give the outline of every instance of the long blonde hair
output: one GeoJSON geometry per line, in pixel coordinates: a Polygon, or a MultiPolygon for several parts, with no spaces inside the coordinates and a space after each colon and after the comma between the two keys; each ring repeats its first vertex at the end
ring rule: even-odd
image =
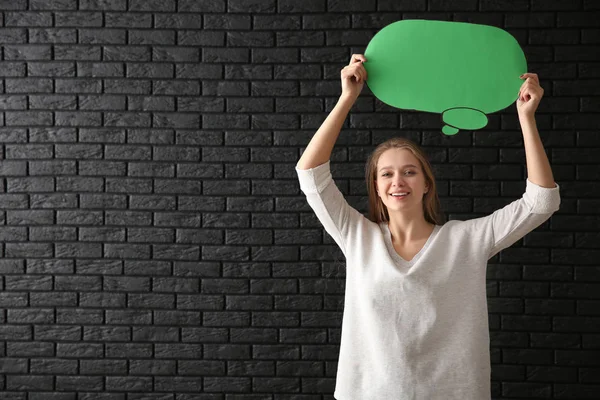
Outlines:
{"type": "Polygon", "coordinates": [[[389,149],[405,149],[410,150],[419,161],[423,172],[425,176],[425,183],[428,187],[428,191],[424,194],[423,203],[423,207],[424,217],[427,222],[439,225],[443,225],[445,216],[443,214],[438,196],[435,178],[430,164],[426,155],[417,143],[405,138],[392,138],[378,145],[369,157],[366,164],[365,173],[368,195],[368,219],[377,223],[389,221],[388,209],[377,194],[376,184],[377,164],[380,157],[383,153],[389,149]]]}

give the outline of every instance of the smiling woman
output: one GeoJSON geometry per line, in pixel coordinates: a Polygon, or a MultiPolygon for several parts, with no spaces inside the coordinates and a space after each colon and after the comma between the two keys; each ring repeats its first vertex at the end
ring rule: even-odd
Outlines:
{"type": "Polygon", "coordinates": [[[436,185],[431,166],[423,150],[414,142],[405,138],[393,138],[380,144],[371,154],[366,164],[366,181],[369,200],[368,218],[374,223],[387,222],[395,216],[405,215],[404,220],[413,220],[421,214],[424,224],[442,224],[444,217],[438,197],[436,185]],[[397,192],[409,192],[405,202],[401,202],[391,195],[397,192]]]}
{"type": "MultiPolygon", "coordinates": [[[[344,120],[366,78],[361,63],[367,60],[361,55],[353,55],[351,64],[342,71],[344,92],[338,103],[315,134],[296,166],[301,190],[324,228],[338,245],[346,259],[346,279],[341,341],[334,397],[341,400],[390,399],[443,399],[490,400],[491,387],[490,344],[485,282],[487,261],[501,250],[507,248],[548,219],[560,206],[559,186],[543,187],[528,179],[524,196],[487,216],[466,221],[454,220],[444,222],[431,165],[419,144],[404,138],[393,138],[377,146],[366,162],[365,175],[369,199],[368,218],[348,203],[334,181],[331,172],[330,155],[344,120]]],[[[549,178],[540,140],[534,140],[534,119],[524,113],[521,119],[526,136],[528,167],[535,169],[534,179],[549,178]]],[[[522,88],[535,90],[531,81],[522,88]]]]}

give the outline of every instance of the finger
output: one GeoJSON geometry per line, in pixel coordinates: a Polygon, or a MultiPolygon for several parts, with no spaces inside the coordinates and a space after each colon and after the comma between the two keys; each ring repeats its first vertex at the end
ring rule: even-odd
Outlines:
{"type": "Polygon", "coordinates": [[[520,85],[519,93],[522,93],[527,86],[528,86],[527,82],[523,82],[521,86],[520,85]]]}
{"type": "Polygon", "coordinates": [[[361,68],[356,69],[359,71],[361,78],[362,81],[366,80],[366,72],[362,66],[361,67],[361,68]]]}
{"type": "Polygon", "coordinates": [[[351,57],[351,59],[349,65],[353,64],[360,61],[366,61],[366,60],[362,54],[353,54],[351,57]]]}
{"type": "Polygon", "coordinates": [[[356,77],[358,82],[359,79],[360,80],[364,79],[364,75],[363,75],[361,66],[360,64],[356,64],[350,67],[352,71],[352,75],[356,77]]]}
{"type": "Polygon", "coordinates": [[[526,79],[526,80],[530,78],[534,81],[539,85],[539,78],[537,74],[533,73],[526,73],[520,76],[521,79],[526,79]]]}
{"type": "Polygon", "coordinates": [[[524,85],[524,87],[526,87],[531,91],[542,92],[543,90],[543,88],[536,82],[530,79],[532,79],[533,78],[528,78],[524,85]]]}
{"type": "Polygon", "coordinates": [[[521,97],[522,95],[522,100],[526,102],[532,99],[537,98],[536,93],[535,91],[530,88],[527,88],[522,92],[521,97]]]}

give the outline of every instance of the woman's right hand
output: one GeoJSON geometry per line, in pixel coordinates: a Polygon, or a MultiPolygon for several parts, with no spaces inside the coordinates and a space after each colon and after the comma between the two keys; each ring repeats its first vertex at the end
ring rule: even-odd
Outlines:
{"type": "Polygon", "coordinates": [[[342,92],[342,96],[347,96],[351,98],[356,99],[360,94],[367,78],[367,73],[362,63],[367,61],[365,57],[361,54],[353,54],[351,58],[350,63],[341,70],[342,92]]]}

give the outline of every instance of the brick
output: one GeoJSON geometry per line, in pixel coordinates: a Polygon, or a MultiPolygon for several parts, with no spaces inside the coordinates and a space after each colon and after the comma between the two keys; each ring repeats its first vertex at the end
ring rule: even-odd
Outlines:
{"type": "Polygon", "coordinates": [[[197,181],[181,180],[172,180],[156,179],[155,182],[155,187],[154,189],[156,193],[179,194],[200,194],[202,189],[202,183],[197,181]]]}
{"type": "Polygon", "coordinates": [[[140,11],[163,12],[171,12],[176,10],[176,5],[175,0],[129,0],[129,11],[140,11]]]}
{"type": "Polygon", "coordinates": [[[65,141],[69,142],[75,141],[76,136],[76,132],[74,128],[68,128],[53,127],[49,128],[30,128],[29,131],[30,142],[58,142],[60,141],[65,142],[65,141]]]}
{"type": "MultiPolygon", "coordinates": [[[[232,98],[227,101],[227,112],[241,113],[264,112],[274,112],[273,99],[263,98],[232,98]]],[[[223,111],[222,107],[221,109],[216,109],[213,111],[223,111]]]]}
{"type": "Polygon", "coordinates": [[[193,114],[171,113],[154,113],[154,117],[153,119],[152,126],[160,128],[184,128],[188,129],[193,128],[200,128],[200,116],[193,114]]]}
{"type": "Polygon", "coordinates": [[[126,9],[127,0],[79,0],[79,10],[87,10],[110,11],[125,11],[126,9]]]}
{"type": "Polygon", "coordinates": [[[112,29],[103,28],[99,29],[79,29],[78,32],[79,44],[89,45],[90,44],[126,44],[126,31],[123,29],[112,29]]]}
{"type": "Polygon", "coordinates": [[[175,81],[169,80],[154,80],[153,83],[153,95],[200,95],[200,86],[199,82],[190,80],[179,80],[175,81]]]}
{"type": "Polygon", "coordinates": [[[80,195],[80,208],[84,209],[93,208],[101,208],[122,209],[126,208],[126,200],[125,195],[107,194],[84,194],[86,193],[80,195]]]}
{"type": "Polygon", "coordinates": [[[128,30],[128,43],[135,45],[175,45],[175,32],[171,31],[158,31],[136,30],[128,30]]]}
{"type": "Polygon", "coordinates": [[[149,80],[133,79],[128,80],[124,79],[104,79],[104,93],[131,94],[150,94],[151,88],[151,83],[149,80]]]}
{"type": "Polygon", "coordinates": [[[55,112],[55,124],[59,126],[100,126],[102,117],[100,113],[92,112],[72,111],[62,111],[60,112],[55,112]]]}
{"type": "Polygon", "coordinates": [[[167,96],[127,96],[128,110],[153,111],[175,111],[175,99],[171,97],[167,96]]]}
{"type": "MultiPolygon", "coordinates": [[[[5,246],[5,257],[10,258],[44,258],[53,257],[52,244],[48,243],[36,244],[38,243],[7,243],[5,246]]],[[[34,320],[28,321],[27,315],[20,319],[26,323],[34,323],[34,320]]],[[[44,323],[41,318],[38,323],[44,323]]]]}
{"type": "Polygon", "coordinates": [[[103,46],[103,50],[104,58],[109,61],[135,61],[139,62],[144,61],[150,61],[151,54],[149,48],[142,46],[103,46]]]}
{"type": "MultiPolygon", "coordinates": [[[[250,30],[252,22],[250,16],[244,15],[209,14],[205,14],[203,18],[203,28],[205,29],[226,30],[224,31],[237,30],[250,30]]],[[[255,25],[253,29],[258,29],[255,25]]]]}
{"type": "Polygon", "coordinates": [[[4,59],[9,61],[12,60],[51,60],[51,47],[44,45],[28,45],[24,46],[12,45],[4,46],[4,59]]]}
{"type": "Polygon", "coordinates": [[[127,160],[147,160],[151,159],[151,146],[131,145],[124,146],[118,145],[104,145],[104,159],[127,160]]]}
{"type": "Polygon", "coordinates": [[[85,11],[81,12],[55,12],[54,15],[55,27],[98,27],[102,26],[102,13],[98,12],[90,12],[85,11]]]}
{"type": "Polygon", "coordinates": [[[208,97],[205,96],[201,97],[177,97],[177,110],[183,112],[221,112],[225,111],[225,99],[218,97],[208,97]]]}
{"type": "Polygon", "coordinates": [[[63,29],[43,28],[45,29],[39,28],[41,29],[29,29],[29,41],[32,43],[77,43],[77,29],[69,29],[67,28],[63,29]]]}
{"type": "Polygon", "coordinates": [[[23,110],[27,109],[27,98],[23,95],[0,95],[0,109],[5,110],[23,110]]]}
{"type": "Polygon", "coordinates": [[[27,30],[24,28],[5,28],[0,30],[0,40],[2,40],[2,43],[8,44],[12,44],[27,43],[27,30]]]}
{"type": "Polygon", "coordinates": [[[597,27],[597,22],[600,17],[600,12],[593,12],[588,11],[584,12],[579,11],[575,12],[563,12],[559,11],[557,14],[557,27],[597,27]]]}
{"type": "Polygon", "coordinates": [[[575,44],[579,43],[579,37],[580,35],[579,30],[571,29],[533,29],[529,30],[529,44],[538,45],[557,44],[575,44]]]}
{"type": "Polygon", "coordinates": [[[98,46],[94,47],[92,46],[58,45],[54,45],[54,60],[68,60],[77,61],[88,60],[92,61],[101,59],[101,48],[98,46]]]}
{"type": "Polygon", "coordinates": [[[78,161],[78,175],[83,176],[125,176],[127,172],[126,164],[123,162],[97,161],[78,161]]]}
{"type": "Polygon", "coordinates": [[[172,243],[174,240],[174,233],[173,229],[159,228],[133,228],[128,230],[127,241],[134,243],[172,243]]]}
{"type": "Polygon", "coordinates": [[[129,112],[105,112],[104,123],[105,126],[128,127],[135,127],[150,126],[151,122],[151,116],[149,113],[137,112],[139,113],[129,112]]]}
{"type": "Polygon", "coordinates": [[[107,27],[128,28],[126,29],[137,28],[152,28],[152,15],[148,13],[123,13],[105,12],[105,26],[107,27]]]}
{"type": "Polygon", "coordinates": [[[177,44],[181,46],[212,46],[223,47],[225,43],[225,32],[205,31],[194,31],[179,31],[177,34],[177,44]]]}
{"type": "Polygon", "coordinates": [[[152,47],[152,61],[159,62],[199,62],[200,58],[199,49],[191,48],[163,47],[157,47],[152,47]]]}
{"type": "MultiPolygon", "coordinates": [[[[5,77],[24,77],[26,73],[26,63],[22,62],[0,62],[0,74],[5,77]]],[[[0,88],[0,92],[4,88],[4,84],[0,88]]]]}
{"type": "MultiPolygon", "coordinates": [[[[303,31],[299,32],[292,31],[288,32],[275,32],[277,47],[311,46],[321,46],[325,44],[325,33],[317,31],[303,31]]],[[[336,31],[331,32],[327,32],[327,35],[333,37],[341,35],[336,31]]],[[[366,33],[356,32],[354,33],[358,36],[363,36],[367,35],[366,33]]],[[[368,34],[369,39],[360,43],[367,43],[373,35],[368,34]]],[[[348,45],[353,43],[344,43],[348,45]]]]}
{"type": "Polygon", "coordinates": [[[126,63],[127,77],[138,78],[174,78],[174,69],[173,65],[169,64],[141,63],[126,63]]]}
{"type": "Polygon", "coordinates": [[[16,79],[5,79],[6,85],[6,93],[48,93],[52,91],[52,82],[50,79],[40,78],[20,78],[16,79]]]}
{"type": "Polygon", "coordinates": [[[6,126],[15,126],[48,125],[52,125],[52,113],[43,111],[5,111],[5,122],[6,126]]]}
{"type": "Polygon", "coordinates": [[[274,37],[273,33],[269,32],[227,32],[227,46],[234,47],[273,47],[275,43],[274,37]]]}
{"type": "MultiPolygon", "coordinates": [[[[376,3],[366,3],[359,0],[327,0],[327,10],[331,12],[361,12],[376,11],[376,3]]],[[[464,8],[463,6],[458,8],[464,8]]]]}
{"type": "Polygon", "coordinates": [[[68,43],[77,43],[77,31],[74,29],[66,29],[40,28],[36,29],[29,29],[29,39],[30,43],[59,43],[63,44],[68,43]]]}
{"type": "Polygon", "coordinates": [[[100,93],[102,86],[102,81],[98,79],[84,78],[78,78],[74,79],[55,79],[55,89],[57,93],[100,93]]]}
{"type": "Polygon", "coordinates": [[[23,10],[27,9],[27,1],[25,0],[4,0],[0,1],[0,6],[2,10],[23,10]]]}
{"type": "Polygon", "coordinates": [[[94,159],[102,158],[102,145],[86,144],[56,144],[55,147],[55,157],[58,158],[94,159]]]}
{"type": "Polygon", "coordinates": [[[292,0],[278,0],[278,9],[280,13],[301,13],[322,12],[326,11],[327,4],[327,0],[308,0],[301,2],[296,1],[292,0]]]}
{"type": "Polygon", "coordinates": [[[209,129],[248,129],[250,121],[248,115],[224,115],[214,114],[212,115],[208,114],[202,116],[202,127],[209,129]]]}
{"type": "Polygon", "coordinates": [[[84,177],[62,176],[56,177],[56,191],[61,192],[72,192],[74,191],[79,192],[83,191],[88,192],[100,192],[104,190],[104,183],[102,178],[84,177]]]}
{"type": "Polygon", "coordinates": [[[126,96],[110,95],[82,95],[78,97],[79,105],[81,110],[125,110],[126,104],[126,96]]]}
{"type": "Polygon", "coordinates": [[[237,62],[246,63],[250,62],[250,52],[248,49],[226,48],[202,48],[202,61],[212,63],[228,63],[237,62]]]}
{"type": "Polygon", "coordinates": [[[337,29],[346,29],[350,28],[351,24],[351,20],[349,15],[341,13],[330,13],[326,15],[308,15],[302,18],[302,30],[337,29]]]}
{"type": "Polygon", "coordinates": [[[248,96],[249,90],[248,82],[240,81],[209,81],[203,84],[202,91],[202,96],[248,96]]]}
{"type": "MultiPolygon", "coordinates": [[[[159,195],[161,196],[149,195],[131,195],[130,198],[130,205],[129,203],[131,209],[162,210],[176,210],[176,200],[174,196],[167,196],[159,195]]],[[[133,231],[131,229],[129,232],[128,240],[131,240],[131,235],[133,235],[133,231]]]]}
{"type": "Polygon", "coordinates": [[[29,162],[29,175],[32,176],[45,175],[45,176],[68,175],[72,175],[76,174],[76,165],[75,161],[57,161],[53,160],[51,161],[33,161],[29,162]]]}
{"type": "MultiPolygon", "coordinates": [[[[159,28],[166,29],[164,28],[175,29],[202,29],[202,19],[193,14],[170,14],[162,13],[160,14],[155,14],[154,19],[154,28],[159,28]]],[[[178,5],[181,12],[182,5],[181,0],[178,5]]]]}
{"type": "Polygon", "coordinates": [[[77,240],[76,228],[72,227],[39,227],[37,228],[33,227],[29,229],[29,240],[34,241],[50,242],[63,241],[72,241],[77,240]]]}
{"type": "Polygon", "coordinates": [[[226,6],[226,0],[178,0],[178,11],[183,12],[191,12],[212,13],[216,13],[225,12],[226,6]]]}
{"type": "MultiPolygon", "coordinates": [[[[297,96],[300,91],[297,82],[253,82],[250,88],[250,92],[251,96],[274,96],[278,97],[297,96]]],[[[339,89],[335,92],[338,94],[340,93],[339,89]]],[[[327,94],[324,91],[322,94],[323,95],[327,94]]]]}
{"type": "Polygon", "coordinates": [[[5,12],[4,17],[5,22],[5,26],[9,27],[12,26],[22,26],[26,27],[39,26],[45,26],[49,27],[52,26],[52,13],[48,12],[39,12],[24,11],[20,12],[5,12]]]}
{"type": "Polygon", "coordinates": [[[29,5],[30,10],[77,10],[77,0],[54,0],[50,3],[44,0],[30,0],[29,5]]]}
{"type": "Polygon", "coordinates": [[[79,128],[79,142],[90,142],[107,144],[112,143],[126,143],[126,133],[124,128],[118,128],[105,127],[101,128],[79,128]]]}
{"type": "Polygon", "coordinates": [[[129,163],[128,174],[129,176],[138,177],[174,177],[174,167],[173,165],[158,163],[129,163]]]}
{"type": "Polygon", "coordinates": [[[72,62],[28,62],[27,67],[28,75],[34,77],[34,76],[41,77],[75,77],[75,64],[72,62]]]}

